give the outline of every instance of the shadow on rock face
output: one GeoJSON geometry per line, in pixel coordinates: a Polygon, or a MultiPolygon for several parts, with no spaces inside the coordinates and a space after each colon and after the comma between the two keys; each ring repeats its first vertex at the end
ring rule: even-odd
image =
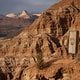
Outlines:
{"type": "Polygon", "coordinates": [[[48,79],[43,75],[38,75],[37,73],[36,78],[38,80],[50,80],[48,79]]]}
{"type": "Polygon", "coordinates": [[[0,80],[7,80],[7,76],[5,74],[5,72],[4,74],[1,68],[0,69],[0,80]]]}
{"type": "Polygon", "coordinates": [[[63,73],[62,72],[63,68],[60,68],[58,71],[53,77],[55,80],[62,79],[63,77],[63,73]]]}

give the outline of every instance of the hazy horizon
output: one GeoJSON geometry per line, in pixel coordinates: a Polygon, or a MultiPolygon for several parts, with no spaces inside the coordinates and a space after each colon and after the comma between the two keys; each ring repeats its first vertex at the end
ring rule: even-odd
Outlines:
{"type": "Polygon", "coordinates": [[[15,13],[19,12],[23,10],[26,10],[31,13],[34,12],[41,12],[46,9],[53,4],[59,1],[60,0],[0,0],[0,14],[4,14],[12,12],[16,12],[15,13]]]}

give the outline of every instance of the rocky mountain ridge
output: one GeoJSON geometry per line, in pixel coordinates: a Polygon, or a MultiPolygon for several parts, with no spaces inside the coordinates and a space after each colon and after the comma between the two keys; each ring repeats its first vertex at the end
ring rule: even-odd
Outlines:
{"type": "Polygon", "coordinates": [[[11,38],[18,35],[23,29],[25,26],[29,26],[29,25],[33,23],[31,22],[35,22],[33,21],[39,17],[40,16],[35,15],[31,15],[26,11],[25,10],[20,13],[19,14],[11,13],[4,15],[0,15],[0,39],[3,38],[11,38]]]}
{"type": "MultiPolygon", "coordinates": [[[[67,51],[68,47],[67,44],[68,44],[68,31],[75,28],[76,30],[79,29],[80,22],[79,17],[80,19],[80,11],[79,7],[74,4],[76,2],[70,2],[70,4],[66,3],[64,3],[68,6],[63,5],[63,7],[59,4],[63,3],[64,0],[57,4],[55,5],[57,6],[56,9],[55,7],[56,11],[54,10],[55,4],[54,6],[53,6],[41,14],[41,16],[37,19],[34,22],[31,26],[25,28],[23,32],[16,37],[15,37],[11,39],[0,40],[0,55],[2,59],[2,64],[4,63],[3,67],[4,66],[8,67],[6,68],[1,67],[2,73],[6,74],[6,76],[8,79],[9,80],[40,80],[59,80],[57,79],[66,80],[78,80],[80,79],[79,68],[80,65],[78,61],[74,59],[73,61],[67,51]],[[66,43],[64,43],[66,39],[67,41],[66,43]],[[76,77],[75,75],[76,73],[76,77]]],[[[65,0],[66,1],[68,0],[65,0]]]]}
{"type": "Polygon", "coordinates": [[[24,10],[18,13],[9,13],[3,16],[6,16],[4,17],[14,18],[18,18],[29,19],[33,18],[38,17],[42,14],[38,13],[29,13],[28,11],[24,10]]]}

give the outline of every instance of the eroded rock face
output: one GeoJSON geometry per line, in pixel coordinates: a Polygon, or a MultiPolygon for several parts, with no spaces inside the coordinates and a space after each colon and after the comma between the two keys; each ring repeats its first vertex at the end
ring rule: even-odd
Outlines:
{"type": "MultiPolygon", "coordinates": [[[[50,8],[41,14],[41,16],[36,20],[35,20],[33,24],[25,29],[21,34],[16,37],[11,39],[1,40],[0,41],[0,56],[4,58],[3,62],[2,63],[4,62],[4,65],[2,65],[7,67],[5,68],[4,69],[4,70],[8,76],[10,80],[35,80],[36,76],[38,73],[42,75],[41,77],[39,75],[39,79],[40,78],[45,78],[45,80],[50,80],[50,75],[55,76],[55,75],[61,67],[66,65],[66,63],[60,63],[57,68],[55,72],[55,70],[56,64],[58,64],[59,63],[54,64],[52,63],[55,61],[69,57],[67,56],[67,52],[65,48],[67,48],[66,46],[67,42],[66,42],[64,47],[63,45],[64,37],[69,29],[72,28],[74,28],[75,25],[79,26],[79,21],[78,19],[80,14],[79,7],[77,6],[73,3],[69,4],[68,3],[66,7],[66,5],[60,6],[54,10],[54,6],[50,8]],[[48,75],[48,71],[50,70],[50,72],[48,75]],[[63,64],[65,65],[63,66],[62,64],[63,64]],[[63,42],[62,40],[63,37],[63,42]],[[9,57],[12,56],[14,57],[9,57]],[[53,74],[54,71],[55,73],[53,74]],[[55,67],[53,67],[54,65],[55,67]],[[7,72],[8,71],[10,72],[7,72]]],[[[75,28],[78,29],[79,29],[79,27],[75,28]]],[[[54,79],[56,78],[51,78],[54,79]]],[[[63,79],[64,80],[64,76],[63,79]]]]}

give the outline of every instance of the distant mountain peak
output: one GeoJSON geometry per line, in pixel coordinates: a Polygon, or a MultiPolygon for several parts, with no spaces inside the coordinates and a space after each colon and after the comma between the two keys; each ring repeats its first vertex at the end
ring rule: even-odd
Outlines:
{"type": "Polygon", "coordinates": [[[6,14],[6,17],[14,18],[18,16],[14,13],[8,13],[10,14],[6,14]]]}
{"type": "Polygon", "coordinates": [[[25,10],[23,10],[18,16],[18,17],[23,18],[28,18],[26,19],[30,18],[30,14],[25,10]]]}

